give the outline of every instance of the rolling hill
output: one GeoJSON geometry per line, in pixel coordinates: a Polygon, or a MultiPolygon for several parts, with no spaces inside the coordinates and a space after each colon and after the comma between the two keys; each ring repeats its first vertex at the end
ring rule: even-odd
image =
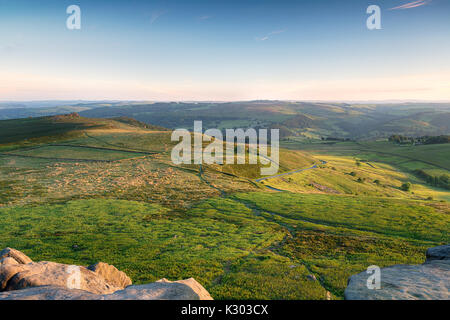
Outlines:
{"type": "MultiPolygon", "coordinates": [[[[88,118],[76,114],[0,121],[0,246],[18,248],[31,257],[70,264],[87,265],[100,260],[115,265],[132,277],[134,283],[144,283],[164,277],[173,280],[195,276],[216,299],[342,299],[348,276],[363,271],[370,265],[413,264],[423,262],[425,248],[449,242],[449,218],[448,191],[430,186],[410,173],[412,169],[421,168],[447,173],[448,161],[446,145],[400,146],[384,141],[366,142],[289,139],[284,141],[280,153],[281,172],[289,174],[258,182],[260,165],[174,165],[169,156],[173,147],[170,130],[138,121],[118,112],[104,119],[88,118]],[[411,191],[401,190],[401,184],[412,181],[411,191]]],[[[220,120],[224,128],[249,123],[260,125],[282,123],[295,133],[303,130],[319,136],[321,121],[329,121],[348,106],[326,105],[316,110],[314,104],[302,106],[304,114],[286,103],[277,107],[265,102],[234,105],[233,120],[221,120],[213,114],[221,108],[210,104],[205,120],[215,124],[220,120]]],[[[168,123],[184,120],[187,125],[196,115],[192,105],[169,107],[167,117],[162,117],[165,104],[159,111],[146,116],[155,121],[158,115],[168,123]],[[178,118],[179,108],[186,118],[178,118]]],[[[149,106],[120,106],[118,110],[141,110],[144,115],[149,106]]],[[[100,107],[89,111],[107,112],[100,107]]]]}
{"type": "Polygon", "coordinates": [[[448,118],[450,117],[450,104],[358,105],[336,104],[274,101],[258,101],[254,102],[218,103],[160,103],[137,105],[103,107],[95,108],[81,112],[82,115],[101,118],[105,117],[128,116],[147,123],[156,123],[169,128],[192,128],[194,120],[203,120],[205,128],[227,128],[248,127],[259,128],[263,127],[280,128],[283,138],[292,137],[313,138],[330,137],[360,139],[387,137],[392,134],[402,134],[415,136],[422,135],[433,135],[448,134],[450,131],[448,118]]]}
{"type": "Polygon", "coordinates": [[[450,104],[444,103],[359,104],[273,101],[255,101],[222,103],[206,102],[200,103],[176,102],[168,103],[130,102],[106,102],[93,102],[56,105],[50,102],[46,108],[45,103],[30,106],[25,104],[18,109],[17,104],[5,104],[6,108],[0,109],[0,119],[7,119],[55,115],[76,112],[85,117],[92,118],[132,118],[148,124],[155,124],[168,128],[192,128],[194,120],[202,120],[205,128],[279,128],[283,139],[291,138],[305,140],[327,138],[349,139],[353,140],[385,138],[393,134],[412,136],[450,134],[450,104]]]}

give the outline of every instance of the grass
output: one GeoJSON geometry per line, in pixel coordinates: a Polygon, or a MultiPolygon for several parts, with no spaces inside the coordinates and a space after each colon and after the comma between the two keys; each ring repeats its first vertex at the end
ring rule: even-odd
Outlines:
{"type": "Polygon", "coordinates": [[[400,146],[387,141],[365,142],[325,142],[307,143],[292,141],[282,144],[283,147],[296,150],[301,150],[315,154],[322,154],[340,156],[350,156],[362,158],[372,161],[378,161],[390,164],[395,164],[413,162],[420,164],[420,166],[409,169],[417,169],[425,166],[439,168],[446,170],[450,170],[450,165],[448,160],[450,157],[450,144],[423,145],[411,146],[400,146]]]}
{"type": "Polygon", "coordinates": [[[145,283],[165,277],[174,280],[193,276],[208,289],[216,299],[326,299],[326,291],[331,291],[334,298],[342,298],[344,285],[350,273],[362,271],[370,264],[387,265],[397,263],[419,263],[427,246],[449,240],[447,233],[449,219],[436,209],[409,201],[400,201],[393,206],[381,200],[355,199],[317,195],[246,193],[227,198],[213,198],[200,202],[185,212],[170,210],[160,205],[132,201],[95,199],[70,201],[64,204],[0,208],[0,246],[19,248],[35,260],[48,260],[71,264],[89,265],[98,261],[110,263],[127,273],[135,283],[145,283]],[[313,282],[306,277],[315,274],[319,280],[313,282]]]}
{"type": "Polygon", "coordinates": [[[414,170],[419,169],[449,174],[450,144],[432,145],[400,146],[386,141],[368,142],[324,142],[308,143],[291,141],[282,145],[283,147],[308,153],[317,158],[328,160],[329,164],[327,168],[336,168],[335,172],[324,170],[320,172],[308,172],[298,177],[291,177],[294,181],[288,185],[282,180],[271,180],[269,184],[282,189],[297,192],[318,192],[317,188],[308,185],[307,178],[313,181],[317,180],[319,185],[330,186],[341,193],[381,196],[406,197],[421,199],[431,198],[446,201],[450,201],[450,194],[447,190],[430,186],[425,180],[419,178],[414,174],[414,170]],[[366,178],[364,184],[353,184],[345,174],[356,169],[362,178],[366,178]],[[412,193],[406,194],[398,190],[401,184],[408,181],[413,184],[412,193]],[[363,161],[361,168],[351,168],[352,164],[357,159],[363,161]],[[376,180],[380,180],[382,188],[372,182],[376,180]]]}
{"type": "MultiPolygon", "coordinates": [[[[279,172],[285,172],[293,170],[298,168],[310,166],[319,161],[308,154],[297,151],[292,151],[281,149],[279,156],[279,172]]],[[[215,165],[214,167],[221,171],[243,177],[252,179],[261,178],[261,168],[268,166],[259,164],[257,165],[243,164],[245,165],[234,165],[224,164],[226,165],[219,166],[215,165]]]]}
{"type": "Polygon", "coordinates": [[[116,266],[131,276],[135,283],[154,281],[164,277],[174,279],[193,277],[210,288],[217,277],[223,274],[225,265],[232,261],[264,248],[283,237],[285,233],[275,224],[268,223],[263,219],[252,216],[249,209],[239,203],[229,200],[215,199],[197,206],[185,215],[181,216],[172,213],[160,206],[130,201],[110,200],[83,200],[71,201],[63,205],[46,205],[34,207],[21,207],[0,209],[0,246],[20,248],[33,259],[48,260],[86,265],[99,261],[106,261],[116,266]]]}
{"type": "Polygon", "coordinates": [[[42,142],[50,140],[56,137],[59,139],[62,137],[72,137],[77,135],[76,131],[104,127],[108,121],[96,121],[84,119],[73,119],[67,118],[63,120],[56,120],[59,118],[49,117],[39,117],[41,118],[5,120],[0,121],[0,144],[13,143],[19,143],[25,140],[29,141],[42,142]]]}
{"type": "Polygon", "coordinates": [[[275,194],[253,193],[235,195],[236,200],[244,203],[269,221],[277,223],[290,233],[283,243],[273,246],[273,252],[290,259],[292,264],[304,266],[321,281],[322,286],[338,298],[342,298],[348,279],[352,274],[363,272],[369,265],[388,266],[396,264],[412,264],[423,263],[425,250],[432,246],[448,243],[450,238],[447,232],[450,228],[449,207],[445,205],[433,207],[417,201],[384,199],[361,197],[280,193],[275,194]]]}
{"type": "Polygon", "coordinates": [[[355,159],[342,157],[321,156],[321,159],[327,161],[327,165],[322,165],[315,169],[303,171],[292,175],[267,180],[266,184],[282,190],[307,193],[320,193],[343,194],[387,196],[398,197],[408,196],[399,190],[398,188],[406,177],[391,168],[376,166],[378,167],[372,167],[362,162],[360,166],[356,165],[355,159]],[[364,183],[358,182],[359,178],[364,179],[364,183]],[[377,179],[379,183],[374,183],[377,179]]]}
{"type": "Polygon", "coordinates": [[[336,233],[332,230],[316,231],[297,231],[279,250],[280,254],[288,256],[293,260],[308,266],[311,272],[321,279],[324,287],[331,291],[336,297],[342,297],[350,276],[366,270],[368,266],[373,265],[384,267],[399,264],[412,264],[423,263],[425,250],[429,245],[408,240],[395,238],[382,238],[371,235],[355,235],[348,232],[344,234],[336,233]]]}
{"type": "Polygon", "coordinates": [[[450,166],[449,162],[450,156],[450,144],[421,145],[411,146],[400,146],[387,142],[366,142],[361,146],[381,153],[390,154],[394,156],[397,156],[408,159],[415,162],[419,161],[425,164],[433,165],[436,167],[443,169],[450,170],[450,166]]]}
{"type": "Polygon", "coordinates": [[[113,129],[97,129],[83,132],[80,136],[55,142],[64,145],[41,144],[32,148],[16,146],[0,156],[0,185],[6,186],[0,197],[0,206],[4,206],[60,202],[75,199],[100,198],[132,200],[156,203],[174,208],[185,208],[198,201],[221,194],[221,190],[227,192],[259,190],[256,186],[246,179],[240,179],[221,173],[221,168],[205,167],[201,178],[198,165],[185,166],[174,166],[170,159],[170,149],[173,144],[170,140],[170,132],[154,131],[137,128],[131,130],[113,129]],[[26,156],[28,158],[8,155],[8,153],[26,156]]]}
{"type": "Polygon", "coordinates": [[[240,200],[248,202],[252,205],[262,209],[290,219],[301,220],[318,224],[343,227],[358,230],[371,232],[383,235],[437,242],[444,242],[450,240],[447,232],[450,228],[450,218],[448,214],[440,212],[423,202],[406,200],[345,196],[292,194],[288,193],[276,194],[250,193],[235,196],[240,200]],[[433,228],[429,229],[432,224],[433,228]]]}
{"type": "Polygon", "coordinates": [[[156,155],[143,158],[129,159],[113,162],[77,162],[73,161],[65,162],[30,158],[0,157],[0,185],[4,184],[5,188],[0,197],[0,206],[5,206],[48,203],[62,202],[74,199],[99,198],[133,200],[159,204],[175,208],[185,208],[200,200],[220,195],[219,189],[225,192],[258,190],[249,181],[236,179],[208,169],[203,173],[208,181],[213,181],[215,188],[201,179],[199,175],[198,165],[190,169],[179,167],[173,167],[169,161],[163,157],[156,155]]]}
{"type": "Polygon", "coordinates": [[[76,139],[83,136],[86,131],[95,131],[100,130],[113,132],[113,130],[132,131],[138,131],[145,132],[145,129],[141,128],[138,123],[118,121],[107,119],[95,119],[80,117],[77,115],[70,114],[68,115],[62,115],[45,117],[4,120],[0,120],[0,151],[6,148],[36,145],[72,139],[76,139]]]}
{"type": "MultiPolygon", "coordinates": [[[[48,260],[72,264],[88,265],[100,261],[112,264],[124,271],[137,283],[145,283],[164,278],[172,280],[194,277],[217,299],[326,299],[329,291],[333,299],[342,299],[348,276],[365,270],[370,265],[387,266],[395,264],[423,263],[426,248],[450,242],[449,191],[430,187],[410,172],[419,167],[434,173],[448,173],[448,146],[418,146],[416,150],[383,143],[308,143],[290,140],[280,152],[281,172],[310,167],[323,159],[328,163],[315,169],[264,181],[268,185],[290,192],[274,192],[249,180],[259,177],[260,166],[173,165],[170,159],[170,132],[130,125],[129,121],[54,118],[25,119],[25,132],[33,138],[25,142],[20,136],[0,145],[0,234],[0,247],[10,246],[23,251],[35,260],[48,260]],[[67,161],[56,158],[105,160],[109,162],[67,161]],[[401,191],[399,186],[408,181],[413,184],[410,192],[401,191]],[[8,152],[45,158],[23,158],[4,154],[8,152]],[[42,131],[30,132],[33,122],[42,124],[42,131]],[[43,127],[63,122],[49,131],[43,127]],[[76,126],[77,121],[83,121],[87,127],[76,126]],[[431,196],[444,202],[425,199],[431,196]],[[93,148],[81,148],[73,146],[89,146],[93,148]],[[151,152],[148,156],[138,152],[151,152]],[[312,274],[318,281],[310,280],[312,274]]],[[[7,129],[1,128],[0,135],[7,136],[7,129]]],[[[283,112],[287,114],[293,110],[280,108],[283,112]]],[[[17,127],[23,120],[14,120],[17,127]]]]}
{"type": "Polygon", "coordinates": [[[292,192],[305,193],[342,194],[397,198],[408,198],[412,199],[425,200],[429,197],[440,200],[447,200],[450,194],[447,190],[435,188],[427,184],[412,173],[406,173],[398,171],[393,165],[377,162],[360,162],[360,166],[356,165],[355,158],[339,156],[335,156],[319,155],[320,159],[326,160],[327,164],[321,166],[317,169],[305,171],[264,181],[264,184],[278,189],[292,192]],[[410,182],[413,184],[411,192],[403,192],[400,187],[404,182],[410,182]]]}
{"type": "Polygon", "coordinates": [[[14,154],[33,157],[47,158],[64,159],[98,160],[105,161],[118,160],[130,158],[142,157],[143,154],[128,152],[124,152],[117,150],[96,149],[71,146],[54,146],[50,145],[38,148],[17,150],[13,152],[14,154]]]}

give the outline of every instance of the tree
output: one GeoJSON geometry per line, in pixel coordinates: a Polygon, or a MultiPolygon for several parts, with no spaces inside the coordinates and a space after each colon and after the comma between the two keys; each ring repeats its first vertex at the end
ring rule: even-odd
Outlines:
{"type": "Polygon", "coordinates": [[[410,182],[405,182],[407,183],[402,184],[401,189],[406,192],[407,192],[411,190],[411,186],[412,186],[410,182]]]}

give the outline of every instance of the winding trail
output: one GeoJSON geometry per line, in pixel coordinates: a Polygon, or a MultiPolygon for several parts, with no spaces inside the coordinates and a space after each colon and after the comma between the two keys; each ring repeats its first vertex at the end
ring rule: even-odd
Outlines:
{"type": "MultiPolygon", "coordinates": [[[[12,151],[25,151],[36,150],[41,148],[50,147],[58,147],[75,148],[88,149],[102,151],[106,151],[126,153],[130,153],[138,155],[143,155],[145,156],[159,154],[159,152],[150,151],[150,152],[139,151],[119,149],[91,146],[82,145],[62,144],[51,143],[47,144],[30,147],[20,148],[12,151]]],[[[55,157],[49,157],[29,155],[11,152],[0,152],[0,156],[8,156],[25,158],[44,159],[54,161],[65,161],[88,162],[97,162],[110,163],[123,160],[128,160],[134,158],[115,159],[111,160],[99,159],[86,159],[55,157]]]]}
{"type": "MultiPolygon", "coordinates": [[[[286,231],[286,234],[282,241],[278,243],[273,243],[268,247],[266,248],[275,254],[287,258],[294,263],[295,262],[292,257],[284,253],[281,249],[286,242],[296,236],[296,229],[292,227],[287,223],[281,222],[273,217],[278,216],[286,219],[287,217],[276,213],[261,209],[257,206],[239,198],[235,197],[231,197],[231,199],[237,202],[242,204],[252,212],[256,216],[264,218],[266,221],[275,223],[277,224],[286,231]],[[272,218],[266,216],[261,213],[268,213],[272,218]]],[[[321,275],[321,274],[313,270],[310,263],[298,257],[298,262],[304,266],[307,270],[309,274],[315,275],[321,287],[327,291],[332,292],[336,295],[338,294],[333,290],[332,286],[328,285],[325,280],[321,275]]],[[[309,222],[310,221],[304,220],[294,219],[297,221],[309,222]]]]}
{"type": "Polygon", "coordinates": [[[64,147],[77,148],[90,149],[102,151],[109,151],[127,153],[141,154],[150,155],[158,154],[158,152],[151,152],[137,151],[121,149],[117,149],[101,147],[91,146],[82,145],[62,144],[50,144],[42,147],[64,147]]]}
{"type": "Polygon", "coordinates": [[[47,157],[37,156],[25,155],[10,153],[0,153],[0,156],[18,157],[23,158],[39,159],[55,161],[69,161],[74,162],[72,161],[79,162],[89,162],[93,163],[97,162],[104,163],[111,163],[117,161],[123,160],[124,159],[112,160],[106,160],[90,159],[86,159],[66,158],[61,158],[47,157]]]}
{"type": "MultiPolygon", "coordinates": [[[[273,176],[272,176],[261,178],[254,180],[255,182],[259,182],[268,180],[284,176],[291,175],[297,173],[303,172],[309,170],[318,169],[318,164],[316,164],[308,168],[299,169],[294,171],[284,173],[273,176]]],[[[285,190],[278,189],[270,186],[266,185],[267,188],[272,190],[275,191],[281,192],[285,192],[285,190]]],[[[323,160],[320,160],[321,164],[323,165],[327,164],[327,162],[323,160]]]]}
{"type": "MultiPolygon", "coordinates": [[[[87,132],[84,132],[85,136],[92,139],[97,141],[103,144],[111,146],[117,148],[121,149],[120,150],[116,149],[110,149],[112,150],[116,150],[120,151],[124,150],[124,147],[120,145],[110,143],[104,140],[94,136],[89,135],[87,132]]],[[[140,149],[133,148],[133,149],[126,148],[126,150],[130,152],[134,152],[139,153],[139,152],[151,154],[157,154],[162,153],[164,152],[158,151],[152,151],[148,150],[140,149]]]]}
{"type": "Polygon", "coordinates": [[[210,187],[220,192],[222,198],[226,196],[226,192],[215,186],[211,183],[205,178],[203,173],[204,173],[203,165],[201,164],[200,163],[198,174],[199,179],[210,187]]]}
{"type": "MultiPolygon", "coordinates": [[[[316,164],[312,166],[311,167],[302,169],[298,169],[298,170],[272,176],[256,179],[255,182],[259,182],[271,179],[276,178],[283,176],[290,175],[308,170],[317,169],[318,167],[318,165],[316,164]]],[[[322,160],[320,160],[323,165],[327,164],[327,162],[322,160]]]]}

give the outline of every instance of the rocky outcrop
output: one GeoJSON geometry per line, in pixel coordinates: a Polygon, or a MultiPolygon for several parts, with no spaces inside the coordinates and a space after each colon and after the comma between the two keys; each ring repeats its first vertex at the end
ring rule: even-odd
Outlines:
{"type": "Polygon", "coordinates": [[[15,264],[19,264],[15,259],[10,257],[7,257],[0,260],[0,265],[15,264]]]}
{"type": "Polygon", "coordinates": [[[188,283],[178,281],[174,282],[158,282],[141,285],[133,285],[112,294],[99,295],[91,293],[87,291],[74,289],[70,289],[58,286],[43,286],[35,287],[19,290],[4,292],[0,292],[0,300],[213,300],[207,292],[198,282],[193,279],[183,280],[188,283]],[[202,288],[200,291],[197,290],[198,286],[202,288]]]}
{"type": "Polygon", "coordinates": [[[34,262],[27,256],[21,252],[17,250],[10,248],[6,248],[1,251],[0,252],[0,260],[4,259],[5,258],[10,258],[14,259],[17,263],[22,264],[26,264],[34,262]]]}
{"type": "Polygon", "coordinates": [[[182,280],[173,282],[163,279],[157,282],[143,285],[132,285],[131,279],[123,272],[108,264],[101,262],[88,267],[74,266],[52,262],[34,262],[23,253],[13,249],[8,248],[0,252],[0,300],[154,300],[158,299],[175,300],[212,300],[211,296],[198,282],[193,279],[182,280]]]}
{"type": "Polygon", "coordinates": [[[450,260],[450,245],[443,245],[445,246],[440,246],[428,249],[426,253],[426,258],[427,262],[428,262],[436,260],[450,260]]]}
{"type": "Polygon", "coordinates": [[[156,282],[143,285],[136,285],[130,286],[122,290],[110,295],[102,296],[101,300],[213,300],[207,291],[194,279],[190,277],[190,279],[171,282],[164,279],[156,282]]]}
{"type": "Polygon", "coordinates": [[[8,291],[48,285],[75,288],[97,294],[108,294],[122,289],[125,287],[119,287],[106,281],[105,279],[94,272],[84,267],[77,267],[74,270],[73,266],[51,262],[44,261],[37,263],[4,265],[0,266],[0,290],[8,291]]]}
{"type": "Polygon", "coordinates": [[[158,283],[175,284],[179,284],[187,286],[192,289],[195,294],[199,296],[199,300],[212,300],[212,298],[206,289],[201,285],[195,279],[191,278],[184,280],[174,281],[170,281],[164,278],[156,282],[158,283]]]}
{"type": "Polygon", "coordinates": [[[0,300],[96,300],[97,295],[91,293],[86,291],[74,289],[68,289],[63,287],[53,286],[41,286],[39,287],[34,287],[21,290],[10,291],[6,292],[0,292],[0,300]]]}
{"type": "Polygon", "coordinates": [[[381,289],[368,289],[367,285],[367,281],[370,275],[365,272],[350,277],[345,293],[345,299],[350,300],[449,300],[450,298],[450,245],[437,247],[428,249],[426,254],[427,258],[425,263],[421,265],[397,265],[380,269],[381,289]]]}
{"type": "Polygon", "coordinates": [[[110,284],[120,288],[124,288],[132,284],[131,279],[123,272],[119,270],[113,266],[102,262],[100,262],[95,264],[88,267],[88,269],[92,271],[101,277],[110,284]]]}

